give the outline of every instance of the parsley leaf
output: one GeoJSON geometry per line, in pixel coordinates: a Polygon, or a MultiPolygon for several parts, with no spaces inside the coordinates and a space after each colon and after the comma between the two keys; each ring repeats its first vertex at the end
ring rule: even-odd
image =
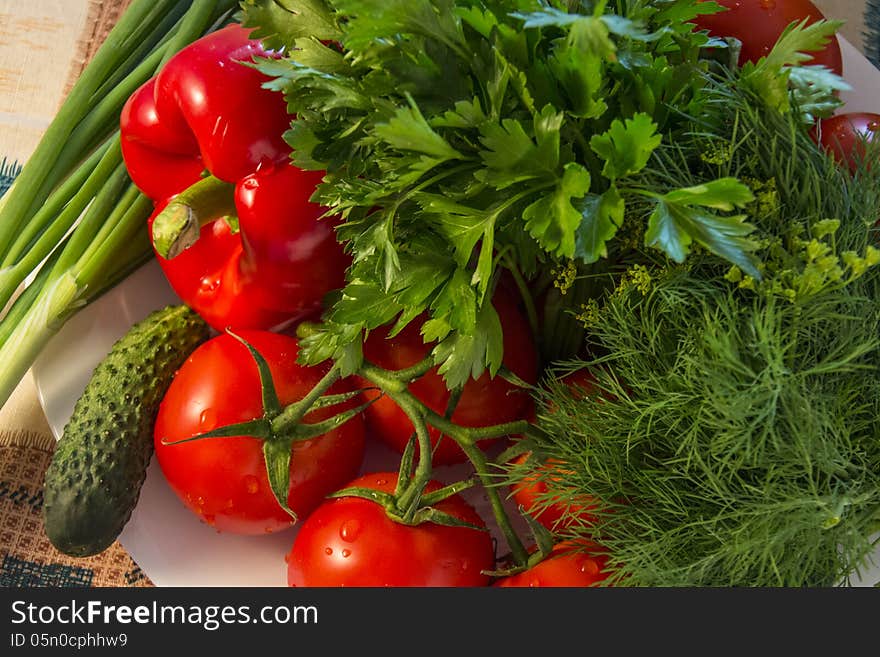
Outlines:
{"type": "Polygon", "coordinates": [[[409,107],[399,108],[388,122],[377,124],[374,131],[375,135],[397,149],[407,151],[412,151],[429,156],[434,163],[440,163],[447,160],[459,159],[463,156],[439,135],[435,132],[422,115],[415,103],[409,98],[409,107]]]}
{"type": "Polygon", "coordinates": [[[493,377],[501,367],[503,350],[503,329],[498,315],[492,304],[486,303],[481,308],[476,318],[475,330],[465,333],[458,331],[450,332],[435,346],[432,352],[435,361],[439,363],[438,373],[442,375],[449,389],[455,389],[463,385],[471,378],[477,379],[487,370],[493,377]]]}
{"type": "Polygon", "coordinates": [[[590,141],[590,146],[605,162],[602,172],[607,178],[614,180],[637,173],[645,167],[653,151],[662,142],[662,136],[656,132],[657,126],[647,114],[639,113],[625,120],[615,119],[605,133],[593,136],[590,141]]]}
{"type": "Polygon", "coordinates": [[[552,193],[545,194],[528,206],[523,212],[526,230],[548,251],[558,257],[569,258],[575,254],[575,233],[581,223],[582,213],[572,204],[572,199],[582,199],[590,189],[591,179],[588,169],[577,163],[571,162],[565,166],[563,175],[552,193]]]}
{"type": "MultiPolygon", "coordinates": [[[[781,112],[790,111],[791,99],[789,83],[794,68],[806,66],[813,57],[812,52],[822,50],[842,25],[842,21],[820,20],[809,24],[809,17],[798,23],[793,23],[783,32],[770,52],[756,62],[748,62],[742,67],[741,78],[769,107],[781,112]]],[[[809,86],[814,105],[817,94],[831,97],[845,82],[828,70],[822,76],[814,69],[813,73],[803,72],[796,74],[799,90],[809,86]]]]}
{"type": "Polygon", "coordinates": [[[745,215],[724,216],[714,213],[708,209],[729,211],[736,207],[743,207],[755,199],[750,189],[735,179],[723,178],[701,185],[672,191],[657,198],[655,207],[649,218],[644,244],[664,252],[673,260],[681,264],[689,253],[693,242],[737,265],[744,271],[755,278],[761,277],[757,261],[753,253],[757,245],[747,237],[754,230],[753,226],[745,222],[745,215]]]}
{"type": "MultiPolygon", "coordinates": [[[[530,0],[247,0],[242,7],[246,21],[260,25],[270,42],[288,46],[280,58],[259,62],[260,69],[271,78],[267,86],[284,94],[292,120],[286,136],[295,165],[326,172],[312,199],[341,220],[336,233],[353,257],[344,288],[329,299],[322,330],[303,346],[304,358],[343,358],[352,365],[360,356],[346,343],[383,324],[397,331],[424,314],[421,329],[449,387],[500,365],[503,344],[490,298],[503,266],[538,286],[565,261],[612,271],[618,258],[645,259],[644,244],[663,250],[675,260],[687,257],[695,243],[735,263],[754,266],[749,224],[724,207],[711,183],[697,193],[698,183],[719,175],[695,177],[692,191],[670,190],[657,166],[658,146],[672,144],[692,117],[724,104],[701,53],[708,38],[686,22],[698,14],[718,10],[714,3],[691,0],[666,0],[662,3],[550,2],[530,0]],[[652,199],[647,226],[625,220],[645,197],[652,199]]],[[[825,98],[814,95],[810,111],[821,111],[825,98]]],[[[821,87],[800,76],[810,93],[821,87]]]]}
{"type": "Polygon", "coordinates": [[[325,0],[243,0],[244,18],[242,25],[255,28],[251,35],[262,40],[267,47],[279,50],[284,48],[288,49],[296,47],[299,39],[308,38],[323,40],[332,40],[340,37],[340,32],[336,24],[333,11],[325,0]]]}
{"type": "Polygon", "coordinates": [[[582,220],[576,231],[574,255],[587,264],[593,263],[608,255],[607,242],[613,238],[623,221],[625,208],[623,199],[614,185],[601,195],[591,194],[584,197],[580,204],[582,220]]]}

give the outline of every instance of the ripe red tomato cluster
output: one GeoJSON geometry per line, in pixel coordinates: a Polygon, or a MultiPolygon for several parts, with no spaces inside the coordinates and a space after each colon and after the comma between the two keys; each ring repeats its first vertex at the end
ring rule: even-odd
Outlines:
{"type": "MultiPolygon", "coordinates": [[[[409,526],[390,519],[380,504],[354,496],[326,500],[328,495],[350,485],[390,493],[396,485],[396,473],[360,474],[367,440],[377,440],[402,450],[413,426],[399,408],[377,404],[383,412],[359,416],[322,435],[293,445],[287,503],[300,522],[289,557],[289,583],[293,586],[486,586],[492,583],[488,574],[495,562],[495,547],[483,517],[458,494],[438,502],[432,507],[467,524],[451,526],[429,522],[409,526]]],[[[298,342],[288,334],[259,330],[237,331],[243,342],[228,334],[220,334],[198,347],[178,371],[161,404],[155,427],[155,450],[160,467],[173,490],[194,514],[220,531],[242,534],[260,534],[286,530],[295,521],[276,501],[266,471],[263,439],[252,436],[188,439],[224,426],[263,416],[263,392],[256,362],[245,343],[258,352],[268,364],[279,401],[283,406],[301,399],[326,373],[327,367],[308,367],[297,364],[298,342]]],[[[457,413],[451,418],[465,427],[518,420],[532,415],[531,396],[504,380],[487,375],[465,386],[457,413]]],[[[537,378],[537,355],[528,324],[513,297],[503,292],[493,299],[505,330],[505,365],[528,382],[537,378]]],[[[393,338],[370,343],[366,353],[391,370],[406,367],[426,357],[430,348],[420,338],[417,325],[393,338]]],[[[450,397],[437,371],[433,371],[411,386],[411,392],[428,406],[443,413],[450,397]]],[[[363,401],[355,398],[343,405],[310,412],[304,421],[315,422],[363,401]]],[[[446,450],[433,452],[445,464],[464,457],[450,437],[445,439],[446,450]]],[[[337,382],[328,392],[333,394],[352,391],[359,382],[348,378],[337,382]]],[[[573,568],[572,573],[582,573],[582,559],[573,568]]],[[[427,493],[442,485],[435,481],[426,488],[427,493]]]]}

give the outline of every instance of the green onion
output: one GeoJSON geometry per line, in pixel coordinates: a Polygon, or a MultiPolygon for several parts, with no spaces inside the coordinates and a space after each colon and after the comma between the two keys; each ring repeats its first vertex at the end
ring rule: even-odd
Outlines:
{"type": "Polygon", "coordinates": [[[0,407],[6,401],[48,341],[73,314],[124,279],[153,256],[145,225],[154,204],[131,183],[122,159],[118,127],[120,110],[129,96],[158,71],[170,57],[191,42],[226,23],[238,4],[233,0],[134,0],[86,67],[13,184],[0,201],[0,307],[5,308],[0,320],[0,407]]]}

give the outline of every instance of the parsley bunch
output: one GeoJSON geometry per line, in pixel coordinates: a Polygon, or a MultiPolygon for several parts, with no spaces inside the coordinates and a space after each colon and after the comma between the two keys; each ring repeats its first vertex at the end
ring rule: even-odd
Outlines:
{"type": "Polygon", "coordinates": [[[494,376],[502,362],[502,327],[489,299],[502,270],[510,271],[530,304],[529,284],[547,272],[613,260],[635,232],[656,253],[680,263],[696,248],[709,251],[758,278],[751,224],[740,210],[753,199],[749,187],[729,175],[684,188],[652,188],[641,176],[660,144],[674,142],[693,116],[702,114],[711,94],[705,46],[720,47],[688,22],[701,12],[717,11],[716,5],[696,0],[613,2],[547,2],[532,0],[247,0],[243,24],[257,28],[254,34],[287,56],[260,64],[275,88],[285,93],[293,119],[288,138],[296,165],[328,172],[314,198],[345,218],[338,234],[355,256],[347,281],[319,328],[303,340],[304,358],[313,363],[333,358],[351,372],[360,364],[363,332],[393,322],[392,335],[426,312],[421,331],[450,390],[488,369],[494,376]],[[634,228],[620,234],[628,219],[634,228]]]}

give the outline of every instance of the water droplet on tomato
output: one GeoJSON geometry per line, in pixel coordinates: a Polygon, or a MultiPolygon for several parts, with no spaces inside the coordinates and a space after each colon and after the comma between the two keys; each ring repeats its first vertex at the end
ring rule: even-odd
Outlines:
{"type": "Polygon", "coordinates": [[[259,481],[255,476],[251,475],[246,475],[243,479],[244,486],[246,491],[250,494],[254,494],[258,492],[259,488],[259,481]]]}
{"type": "Polygon", "coordinates": [[[585,574],[590,575],[595,575],[599,573],[599,568],[597,563],[593,559],[585,558],[581,564],[580,571],[585,574]]]}
{"type": "Polygon", "coordinates": [[[530,587],[540,587],[541,585],[540,581],[537,577],[530,579],[528,585],[530,587]]]}
{"type": "Polygon", "coordinates": [[[333,554],[333,551],[331,547],[326,547],[324,551],[326,555],[328,555],[329,556],[333,554]]]}
{"type": "Polygon", "coordinates": [[[216,427],[216,423],[217,415],[214,409],[209,408],[202,411],[199,417],[199,426],[201,431],[210,431],[216,427]]]}
{"type": "Polygon", "coordinates": [[[196,503],[199,507],[203,507],[205,505],[205,501],[204,497],[200,496],[196,499],[196,503]]]}
{"type": "Polygon", "coordinates": [[[220,282],[219,278],[211,276],[204,276],[199,280],[198,294],[203,295],[211,295],[215,293],[220,286],[220,282]]]}
{"type": "Polygon", "coordinates": [[[376,484],[379,485],[385,485],[387,484],[387,480],[383,478],[379,478],[381,479],[377,479],[376,484]]]}
{"type": "Polygon", "coordinates": [[[351,550],[345,549],[344,548],[341,552],[342,557],[344,558],[348,558],[351,554],[351,550]]]}
{"type": "Polygon", "coordinates": [[[270,534],[274,532],[274,528],[272,527],[265,527],[264,529],[264,533],[266,534],[270,534]]]}
{"type": "Polygon", "coordinates": [[[872,132],[874,132],[880,130],[880,121],[876,120],[870,120],[867,124],[866,128],[872,132]]]}
{"type": "Polygon", "coordinates": [[[771,11],[776,8],[776,0],[760,0],[759,4],[762,9],[769,11],[771,11]]]}
{"type": "Polygon", "coordinates": [[[214,526],[216,521],[216,516],[213,514],[205,514],[204,517],[204,521],[210,526],[214,526]]]}
{"type": "Polygon", "coordinates": [[[339,533],[342,539],[347,542],[354,542],[359,534],[362,526],[358,520],[351,519],[345,521],[340,528],[339,533]]]}

